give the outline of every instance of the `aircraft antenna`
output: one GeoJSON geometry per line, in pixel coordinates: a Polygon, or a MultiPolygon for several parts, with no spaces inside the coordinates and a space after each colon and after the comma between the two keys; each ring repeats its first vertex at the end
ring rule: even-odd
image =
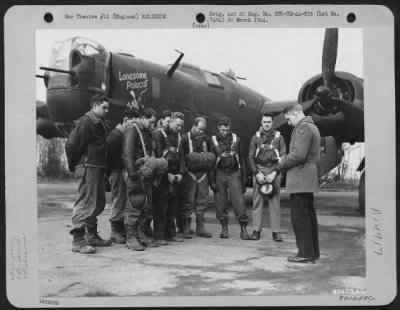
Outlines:
{"type": "Polygon", "coordinates": [[[175,49],[176,52],[180,53],[180,55],[175,62],[168,71],[167,74],[170,77],[172,77],[173,74],[179,65],[184,55],[185,54],[175,49]]]}

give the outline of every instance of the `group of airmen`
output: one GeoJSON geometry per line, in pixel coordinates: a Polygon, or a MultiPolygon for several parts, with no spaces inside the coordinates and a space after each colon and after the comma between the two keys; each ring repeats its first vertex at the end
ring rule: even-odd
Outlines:
{"type": "Polygon", "coordinates": [[[228,223],[228,200],[232,204],[235,216],[240,226],[240,239],[245,240],[259,240],[261,236],[263,207],[266,201],[269,205],[272,239],[277,242],[283,241],[280,229],[280,197],[281,171],[288,170],[287,190],[290,194],[292,224],[295,232],[298,254],[287,259],[292,262],[312,263],[319,258],[318,231],[316,216],[313,204],[313,192],[318,191],[318,178],[314,183],[314,169],[319,159],[319,133],[311,118],[305,117],[299,104],[285,110],[284,114],[290,125],[295,126],[290,144],[290,149],[287,154],[284,138],[273,127],[273,116],[268,114],[261,115],[261,126],[252,138],[249,148],[249,153],[245,155],[240,137],[231,131],[231,120],[226,116],[218,120],[218,132],[210,137],[205,134],[207,123],[204,117],[196,117],[189,132],[182,132],[185,119],[183,113],[164,110],[157,123],[157,114],[151,107],[140,110],[126,109],[121,118],[121,122],[113,130],[106,118],[109,108],[109,98],[103,95],[95,95],[90,99],[91,110],[77,120],[65,146],[70,171],[80,180],[77,199],[74,205],[72,219],[72,251],[84,254],[96,253],[96,247],[109,246],[113,243],[125,244],[127,249],[137,251],[191,239],[194,235],[205,238],[212,238],[211,234],[206,230],[205,213],[208,205],[209,189],[213,191],[217,218],[221,224],[220,238],[229,238],[228,223]],[[103,212],[106,202],[105,190],[108,181],[111,188],[111,237],[106,240],[98,236],[97,217],[103,212]],[[244,197],[247,174],[247,161],[253,176],[253,200],[252,217],[253,231],[251,235],[247,232],[248,219],[244,197]],[[195,231],[191,229],[192,213],[196,216],[195,231]],[[313,152],[317,145],[318,153],[313,152]],[[302,186],[308,188],[298,190],[302,186]]]}

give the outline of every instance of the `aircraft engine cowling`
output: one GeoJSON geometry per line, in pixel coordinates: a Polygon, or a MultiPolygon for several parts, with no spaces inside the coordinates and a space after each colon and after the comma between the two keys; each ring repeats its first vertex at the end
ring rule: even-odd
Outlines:
{"type": "Polygon", "coordinates": [[[306,110],[305,113],[311,116],[318,127],[322,136],[334,136],[338,142],[347,142],[351,143],[364,141],[364,122],[363,99],[363,80],[349,73],[343,72],[335,72],[335,74],[329,82],[328,86],[325,86],[323,78],[321,74],[314,77],[305,82],[300,90],[298,98],[298,102],[302,103],[314,101],[306,110]]]}

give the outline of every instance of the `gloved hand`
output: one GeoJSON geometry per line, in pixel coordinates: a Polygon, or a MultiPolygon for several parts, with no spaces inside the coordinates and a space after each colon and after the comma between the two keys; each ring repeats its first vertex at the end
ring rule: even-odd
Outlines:
{"type": "Polygon", "coordinates": [[[264,184],[266,181],[264,174],[260,172],[259,171],[256,175],[256,179],[259,184],[264,184]]]}

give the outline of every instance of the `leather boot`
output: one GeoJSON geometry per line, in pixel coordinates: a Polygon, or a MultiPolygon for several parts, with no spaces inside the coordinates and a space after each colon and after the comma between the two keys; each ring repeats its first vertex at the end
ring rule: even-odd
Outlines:
{"type": "Polygon", "coordinates": [[[85,235],[84,237],[88,245],[95,246],[103,247],[110,246],[112,242],[110,241],[112,240],[105,240],[100,237],[97,232],[97,224],[93,225],[85,225],[85,235]]]}
{"type": "Polygon", "coordinates": [[[183,237],[186,239],[192,239],[192,236],[190,232],[190,225],[191,217],[186,217],[182,220],[184,229],[183,232],[183,237]]]}
{"type": "Polygon", "coordinates": [[[148,247],[157,247],[160,245],[156,242],[154,242],[152,238],[146,237],[148,236],[144,233],[143,222],[141,221],[137,221],[136,228],[136,235],[138,240],[143,246],[148,247]]]}
{"type": "Polygon", "coordinates": [[[220,236],[220,238],[226,239],[229,238],[228,227],[228,220],[226,219],[220,221],[222,226],[222,230],[220,236]]]}
{"type": "Polygon", "coordinates": [[[125,229],[127,233],[126,244],[126,248],[135,251],[143,251],[144,249],[145,248],[141,245],[137,239],[136,234],[136,229],[134,225],[125,225],[125,229]]]}
{"type": "Polygon", "coordinates": [[[124,244],[126,241],[126,239],[123,235],[124,231],[122,231],[122,229],[125,230],[123,224],[123,222],[120,222],[110,221],[111,225],[111,233],[110,240],[114,243],[120,244],[124,244]]]}
{"type": "Polygon", "coordinates": [[[272,236],[274,241],[277,242],[282,242],[283,240],[282,236],[280,232],[272,232],[272,236]]]}
{"type": "Polygon", "coordinates": [[[243,240],[251,240],[251,239],[247,231],[246,227],[246,223],[240,223],[241,230],[240,234],[240,238],[243,240]]]}
{"type": "Polygon", "coordinates": [[[84,254],[92,254],[96,252],[96,248],[89,245],[87,243],[84,237],[85,233],[85,229],[83,227],[79,229],[74,229],[70,232],[73,236],[72,247],[72,252],[74,252],[84,254]]]}
{"type": "Polygon", "coordinates": [[[211,238],[212,235],[205,230],[204,225],[205,219],[204,221],[204,216],[197,216],[196,219],[196,235],[205,238],[211,238]]]}
{"type": "Polygon", "coordinates": [[[260,238],[260,231],[253,230],[253,232],[251,236],[251,240],[259,240],[260,238]]]}

